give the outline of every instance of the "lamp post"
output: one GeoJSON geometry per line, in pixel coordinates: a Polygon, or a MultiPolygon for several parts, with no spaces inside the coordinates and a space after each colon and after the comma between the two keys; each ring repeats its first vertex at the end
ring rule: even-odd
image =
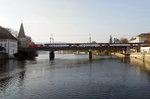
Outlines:
{"type": "Polygon", "coordinates": [[[51,33],[50,40],[50,44],[53,43],[54,43],[54,38],[52,34],[51,33]]]}
{"type": "Polygon", "coordinates": [[[89,43],[91,43],[91,34],[89,34],[89,43]]]}

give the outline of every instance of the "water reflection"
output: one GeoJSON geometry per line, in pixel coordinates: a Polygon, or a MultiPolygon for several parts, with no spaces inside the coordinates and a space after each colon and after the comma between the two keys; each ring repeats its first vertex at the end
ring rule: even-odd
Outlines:
{"type": "Polygon", "coordinates": [[[49,61],[50,68],[52,69],[56,69],[57,67],[57,69],[61,68],[59,69],[64,68],[71,68],[69,69],[74,68],[75,68],[83,66],[87,66],[87,64],[92,64],[92,62],[87,59],[81,60],[79,59],[73,60],[59,59],[54,59],[56,60],[49,61]],[[62,64],[63,64],[63,65],[62,66],[62,64]]]}
{"type": "Polygon", "coordinates": [[[125,99],[131,98],[130,99],[144,98],[143,94],[150,98],[149,92],[150,90],[150,83],[146,80],[150,78],[149,76],[150,68],[148,63],[143,63],[143,62],[128,58],[119,58],[112,56],[97,56],[91,61],[89,61],[88,56],[66,55],[61,55],[57,57],[54,61],[49,61],[48,57],[43,55],[43,56],[36,59],[18,60],[0,61],[0,98],[5,99],[9,98],[13,99],[27,98],[42,99],[40,98],[48,99],[55,98],[53,99],[60,98],[83,98],[87,99],[88,98],[120,99],[124,98],[125,99]],[[138,76],[141,79],[137,79],[138,76]]]}
{"type": "Polygon", "coordinates": [[[131,58],[128,57],[124,58],[119,58],[119,59],[121,63],[125,63],[125,66],[131,67],[127,69],[129,69],[133,67],[137,68],[136,69],[136,73],[139,79],[142,77],[140,76],[144,74],[142,73],[146,73],[147,76],[149,81],[150,81],[150,63],[136,58],[131,58]]]}
{"type": "Polygon", "coordinates": [[[150,63],[136,58],[130,58],[130,62],[131,66],[135,66],[136,68],[138,77],[140,78],[141,73],[144,72],[147,74],[147,75],[150,82],[150,63]]]}
{"type": "Polygon", "coordinates": [[[13,59],[9,59],[11,60],[4,60],[0,61],[0,95],[4,94],[4,92],[7,92],[7,90],[13,90],[13,88],[14,86],[16,91],[17,89],[18,88],[22,88],[19,86],[23,86],[24,81],[26,73],[25,67],[26,61],[24,60],[20,61],[13,59]],[[1,93],[2,91],[3,93],[1,93]]]}
{"type": "Polygon", "coordinates": [[[130,58],[129,57],[125,57],[123,58],[119,58],[122,63],[127,63],[125,64],[130,63],[130,58]]]}
{"type": "Polygon", "coordinates": [[[18,61],[10,60],[2,60],[4,61],[0,61],[0,73],[7,72],[8,72],[16,68],[17,67],[15,67],[17,63],[16,62],[18,61]]]}

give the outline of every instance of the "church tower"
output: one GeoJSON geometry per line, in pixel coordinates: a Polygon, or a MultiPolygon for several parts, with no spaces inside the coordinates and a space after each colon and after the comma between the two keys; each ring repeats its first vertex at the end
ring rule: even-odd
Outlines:
{"type": "Polygon", "coordinates": [[[18,46],[22,48],[26,48],[27,46],[27,41],[26,36],[24,30],[23,23],[21,23],[20,30],[19,29],[18,39],[19,43],[18,46]]]}

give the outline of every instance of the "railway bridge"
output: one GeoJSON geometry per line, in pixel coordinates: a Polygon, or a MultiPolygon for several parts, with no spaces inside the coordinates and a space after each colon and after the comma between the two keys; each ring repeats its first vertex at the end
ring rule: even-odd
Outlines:
{"type": "Polygon", "coordinates": [[[92,50],[101,50],[99,51],[107,50],[105,49],[112,51],[110,50],[117,51],[123,51],[125,55],[130,55],[130,49],[137,49],[138,52],[141,46],[142,47],[149,45],[148,44],[142,43],[46,43],[42,44],[38,44],[30,45],[29,46],[28,48],[20,48],[19,51],[50,51],[49,56],[52,61],[55,57],[55,55],[54,51],[65,50],[70,50],[85,51],[89,51],[89,59],[92,59],[92,50]]]}

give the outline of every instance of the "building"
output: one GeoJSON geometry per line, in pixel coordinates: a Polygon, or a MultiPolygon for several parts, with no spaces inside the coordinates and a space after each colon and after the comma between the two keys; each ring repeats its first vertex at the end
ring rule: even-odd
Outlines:
{"type": "Polygon", "coordinates": [[[146,43],[150,42],[150,33],[143,33],[139,35],[134,38],[133,38],[128,42],[133,43],[146,43]]]}
{"type": "Polygon", "coordinates": [[[141,47],[140,50],[142,53],[150,53],[150,47],[141,47]]]}
{"type": "Polygon", "coordinates": [[[6,50],[2,50],[6,52],[4,53],[7,53],[9,58],[14,57],[14,54],[18,52],[17,48],[18,50],[18,40],[6,29],[2,27],[0,27],[0,46],[4,48],[6,50]]]}
{"type": "MultiPolygon", "coordinates": [[[[131,39],[129,42],[130,43],[150,43],[150,33],[141,33],[140,35],[136,36],[136,37],[131,39]]],[[[150,47],[148,46],[146,47],[142,47],[140,48],[140,52],[145,53],[149,53],[150,51],[150,47]]]]}
{"type": "Polygon", "coordinates": [[[27,46],[27,40],[24,30],[23,23],[21,23],[21,24],[18,36],[17,39],[18,37],[18,43],[19,41],[18,46],[22,48],[26,48],[27,46]]]}

